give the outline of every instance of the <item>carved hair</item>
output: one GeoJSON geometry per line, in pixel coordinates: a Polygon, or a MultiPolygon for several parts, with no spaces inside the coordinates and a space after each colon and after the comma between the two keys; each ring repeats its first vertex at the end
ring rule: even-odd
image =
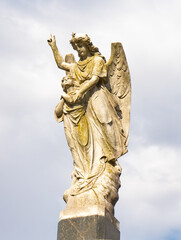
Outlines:
{"type": "Polygon", "coordinates": [[[101,56],[101,53],[100,53],[98,48],[94,46],[90,39],[90,38],[86,33],[85,35],[81,34],[72,33],[72,40],[71,38],[70,42],[74,50],[77,50],[77,48],[76,44],[78,43],[82,43],[86,45],[89,51],[92,55],[98,55],[104,58],[105,57],[101,56]]]}

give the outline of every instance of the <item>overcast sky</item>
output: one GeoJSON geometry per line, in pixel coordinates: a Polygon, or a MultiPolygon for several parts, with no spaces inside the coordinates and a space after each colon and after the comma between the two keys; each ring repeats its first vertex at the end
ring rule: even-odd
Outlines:
{"type": "Polygon", "coordinates": [[[76,0],[43,0],[0,0],[0,76],[0,151],[0,239],[5,240],[51,240],[56,239],[59,212],[66,207],[62,199],[63,192],[71,185],[72,158],[66,142],[62,123],[58,124],[54,118],[54,108],[57,103],[62,92],[60,82],[64,74],[55,64],[51,50],[46,41],[51,33],[56,35],[57,44],[62,55],[72,52],[77,56],[69,43],[72,32],[87,33],[103,55],[109,60],[111,47],[111,42],[122,42],[126,54],[131,74],[132,88],[132,103],[129,152],[119,160],[123,170],[121,178],[122,186],[119,192],[120,198],[116,206],[116,217],[120,222],[121,240],[181,240],[181,232],[181,116],[180,106],[181,100],[181,68],[180,64],[181,50],[181,0],[94,0],[90,1],[76,0]]]}

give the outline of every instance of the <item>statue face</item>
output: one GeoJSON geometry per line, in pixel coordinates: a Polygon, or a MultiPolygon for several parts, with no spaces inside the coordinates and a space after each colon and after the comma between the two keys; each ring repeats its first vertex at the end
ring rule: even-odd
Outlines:
{"type": "Polygon", "coordinates": [[[90,54],[88,49],[86,45],[85,44],[80,42],[81,43],[77,43],[76,45],[76,49],[78,53],[78,57],[79,56],[81,60],[85,60],[90,54]]]}
{"type": "Polygon", "coordinates": [[[64,91],[66,90],[71,86],[73,86],[73,79],[68,77],[64,77],[62,80],[61,84],[64,91]]]}

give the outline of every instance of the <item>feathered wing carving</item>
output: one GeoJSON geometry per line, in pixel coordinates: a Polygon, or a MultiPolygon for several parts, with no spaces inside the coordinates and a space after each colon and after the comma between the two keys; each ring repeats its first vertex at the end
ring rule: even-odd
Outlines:
{"type": "Polygon", "coordinates": [[[129,129],[130,117],[131,93],[131,86],[130,75],[128,66],[125,54],[123,48],[122,44],[118,42],[111,44],[111,56],[109,60],[106,65],[107,65],[108,75],[108,84],[107,86],[110,91],[114,96],[115,100],[118,105],[120,110],[121,110],[121,119],[124,132],[124,134],[126,137],[126,147],[128,144],[129,129]]]}
{"type": "MultiPolygon", "coordinates": [[[[70,54],[66,54],[65,58],[65,62],[68,63],[76,63],[76,61],[74,56],[71,52],[70,54]]],[[[71,74],[67,71],[66,70],[66,75],[67,75],[71,74]]]]}

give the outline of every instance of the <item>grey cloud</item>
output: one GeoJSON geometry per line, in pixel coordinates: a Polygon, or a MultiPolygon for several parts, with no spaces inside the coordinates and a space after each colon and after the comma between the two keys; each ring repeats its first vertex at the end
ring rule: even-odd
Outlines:
{"type": "MultiPolygon", "coordinates": [[[[72,168],[72,158],[64,136],[63,125],[55,122],[53,112],[61,94],[60,80],[64,73],[58,70],[54,62],[52,53],[45,41],[51,31],[56,34],[58,47],[63,54],[73,51],[68,42],[72,31],[88,32],[95,44],[100,48],[101,52],[108,59],[110,55],[110,46],[112,41],[121,41],[125,49],[132,77],[132,101],[131,124],[129,153],[119,160],[123,166],[122,187],[120,191],[120,201],[117,206],[116,213],[121,223],[122,235],[126,239],[164,239],[164,236],[169,236],[175,229],[179,232],[179,221],[176,217],[172,225],[166,229],[161,227],[160,223],[156,221],[158,226],[154,234],[152,228],[158,213],[161,221],[165,220],[162,211],[168,208],[167,213],[171,219],[170,211],[175,212],[175,208],[178,204],[180,196],[176,187],[174,191],[169,188],[167,192],[158,198],[153,188],[147,190],[148,186],[159,187],[177,184],[180,175],[177,171],[178,167],[178,160],[173,160],[173,166],[166,165],[164,161],[168,153],[172,159],[179,159],[179,148],[181,131],[180,122],[180,66],[180,12],[177,17],[176,1],[172,1],[172,7],[168,1],[156,3],[140,1],[135,5],[135,1],[116,1],[114,6],[111,1],[106,1],[104,12],[102,8],[93,6],[90,12],[84,12],[87,3],[75,11],[69,4],[63,4],[59,1],[47,2],[7,1],[1,8],[3,19],[1,45],[1,80],[0,85],[1,99],[0,104],[1,114],[0,118],[1,146],[1,166],[0,170],[1,182],[1,205],[3,216],[1,238],[7,240],[13,237],[22,240],[26,233],[27,239],[45,239],[56,238],[56,229],[59,211],[65,207],[62,198],[64,190],[70,186],[70,176],[72,168]],[[166,154],[157,156],[161,151],[154,151],[155,155],[151,155],[149,147],[155,145],[161,148],[166,154]],[[177,178],[172,181],[166,171],[168,167],[177,178]],[[165,184],[158,182],[156,172],[164,181],[169,180],[165,184]],[[144,156],[139,148],[145,146],[144,156]],[[145,208],[150,218],[145,219],[145,208]],[[9,232],[9,224],[15,222],[9,232]],[[159,161],[162,165],[156,166],[159,161]],[[155,210],[155,215],[150,212],[155,210]],[[91,17],[94,10],[94,18],[91,17]],[[168,15],[171,11],[172,15],[168,15]],[[153,165],[149,165],[151,161],[153,165]]],[[[168,219],[167,226],[172,223],[168,219]]]]}

